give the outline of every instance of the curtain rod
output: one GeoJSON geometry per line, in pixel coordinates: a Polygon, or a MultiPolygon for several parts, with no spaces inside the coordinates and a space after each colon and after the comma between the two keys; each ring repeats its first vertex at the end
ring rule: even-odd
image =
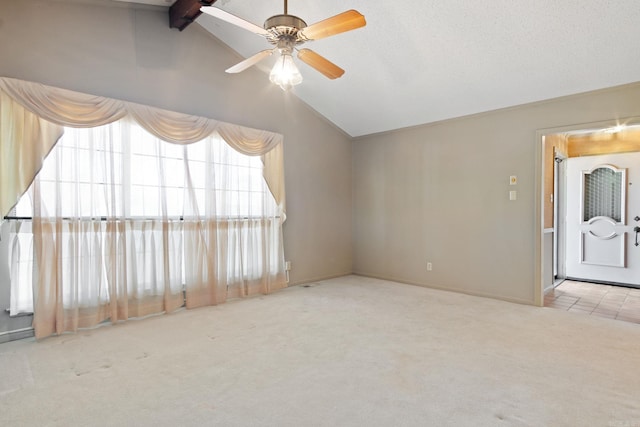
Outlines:
{"type": "MultiPolygon", "coordinates": [[[[154,218],[133,217],[119,218],[95,217],[81,217],[77,218],[67,217],[62,217],[62,221],[84,220],[101,221],[113,220],[118,221],[152,221],[165,220],[165,218],[158,217],[154,218]]],[[[278,219],[282,217],[278,215],[279,216],[267,217],[258,216],[254,217],[235,217],[213,218],[211,219],[222,220],[246,220],[269,219],[278,219]]],[[[2,220],[15,221],[33,221],[33,217],[19,216],[5,216],[2,220]]],[[[185,217],[182,216],[178,217],[167,217],[166,220],[175,221],[185,221],[185,217]]],[[[187,217],[186,220],[207,220],[205,219],[193,218],[187,217]]]]}

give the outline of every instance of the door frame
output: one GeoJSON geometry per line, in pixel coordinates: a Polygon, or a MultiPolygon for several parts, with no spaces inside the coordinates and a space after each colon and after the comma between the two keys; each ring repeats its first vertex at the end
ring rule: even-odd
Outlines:
{"type": "Polygon", "coordinates": [[[567,192],[566,175],[567,157],[559,154],[555,154],[554,163],[554,187],[553,200],[554,204],[553,208],[553,231],[554,235],[553,240],[553,275],[554,287],[563,279],[566,277],[566,239],[565,235],[566,199],[565,199],[567,192]]]}
{"type": "Polygon", "coordinates": [[[554,249],[545,248],[544,241],[544,201],[545,197],[544,190],[544,164],[543,160],[545,144],[544,146],[545,135],[548,135],[591,130],[595,132],[602,130],[609,129],[619,125],[634,126],[640,125],[640,117],[627,117],[629,118],[611,119],[602,121],[585,123],[540,129],[536,131],[535,142],[535,186],[534,190],[535,198],[534,251],[534,305],[542,307],[544,304],[544,261],[548,255],[553,257],[553,253],[547,254],[549,250],[553,251],[554,249]]]}

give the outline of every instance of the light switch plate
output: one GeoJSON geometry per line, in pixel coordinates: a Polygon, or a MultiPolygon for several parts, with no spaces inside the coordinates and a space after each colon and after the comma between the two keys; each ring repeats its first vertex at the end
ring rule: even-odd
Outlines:
{"type": "Polygon", "coordinates": [[[516,185],[517,183],[517,176],[510,176],[509,181],[510,185],[516,185]]]}
{"type": "Polygon", "coordinates": [[[510,201],[514,201],[517,200],[517,191],[509,191],[509,199],[510,201]]]}

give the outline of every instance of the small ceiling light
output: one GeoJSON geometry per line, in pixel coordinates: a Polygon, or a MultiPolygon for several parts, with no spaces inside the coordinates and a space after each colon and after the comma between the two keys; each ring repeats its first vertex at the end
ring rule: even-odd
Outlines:
{"type": "Polygon", "coordinates": [[[277,60],[273,68],[272,69],[269,77],[271,82],[280,86],[285,92],[294,86],[299,84],[304,80],[298,68],[294,62],[292,55],[292,48],[283,48],[281,51],[281,56],[277,60]]]}
{"type": "Polygon", "coordinates": [[[606,133],[612,134],[616,134],[621,132],[625,130],[627,128],[623,125],[616,125],[616,126],[609,128],[604,131],[606,133]]]}

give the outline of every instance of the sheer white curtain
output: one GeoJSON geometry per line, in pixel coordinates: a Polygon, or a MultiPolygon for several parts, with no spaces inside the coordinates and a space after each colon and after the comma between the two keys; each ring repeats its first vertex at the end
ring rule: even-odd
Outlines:
{"type": "MultiPolygon", "coordinates": [[[[40,168],[29,195],[33,198],[33,243],[20,238],[26,223],[14,226],[11,267],[18,284],[29,281],[28,245],[33,244],[36,269],[32,269],[35,286],[34,324],[37,337],[93,325],[107,319],[116,320],[174,309],[182,304],[184,287],[187,307],[221,303],[227,298],[269,292],[286,286],[282,240],[282,223],[285,217],[282,135],[102,97],[93,96],[14,79],[0,78],[0,206],[5,215],[15,204],[40,168]],[[63,143],[55,145],[63,130],[67,126],[63,143]]],[[[20,290],[14,310],[23,312],[30,295],[20,290]]]]}
{"type": "Polygon", "coordinates": [[[10,276],[10,315],[13,316],[23,313],[33,313],[33,244],[32,225],[31,221],[11,221],[9,225],[10,235],[8,245],[9,254],[8,261],[10,276]]]}
{"type": "Polygon", "coordinates": [[[180,249],[181,238],[176,219],[167,216],[167,205],[175,203],[161,185],[162,176],[158,174],[159,165],[167,160],[163,156],[164,146],[157,140],[136,138],[134,124],[125,120],[86,130],[67,128],[65,134],[49,155],[33,184],[33,230],[37,272],[35,281],[37,294],[34,316],[34,326],[38,337],[93,326],[107,319],[116,321],[175,309],[183,304],[180,249]],[[136,156],[136,151],[149,153],[145,156],[136,156]],[[147,212],[155,214],[144,217],[147,212]]]}
{"type": "MultiPolygon", "coordinates": [[[[218,304],[229,298],[269,292],[285,285],[281,212],[263,177],[262,159],[237,153],[215,134],[197,143],[186,145],[169,144],[149,134],[134,122],[122,120],[111,124],[91,129],[66,129],[65,134],[46,159],[28,194],[33,200],[33,232],[36,251],[37,289],[34,324],[38,337],[93,326],[107,319],[115,321],[177,309],[183,304],[183,284],[186,291],[186,307],[218,304]]],[[[19,204],[18,210],[22,215],[30,207],[19,204]]]]}
{"type": "Polygon", "coordinates": [[[220,303],[228,298],[269,292],[282,287],[285,283],[282,241],[282,212],[262,177],[263,165],[259,157],[246,156],[231,149],[219,138],[210,138],[204,142],[185,146],[185,167],[186,183],[184,218],[186,291],[187,308],[220,303]]]}

